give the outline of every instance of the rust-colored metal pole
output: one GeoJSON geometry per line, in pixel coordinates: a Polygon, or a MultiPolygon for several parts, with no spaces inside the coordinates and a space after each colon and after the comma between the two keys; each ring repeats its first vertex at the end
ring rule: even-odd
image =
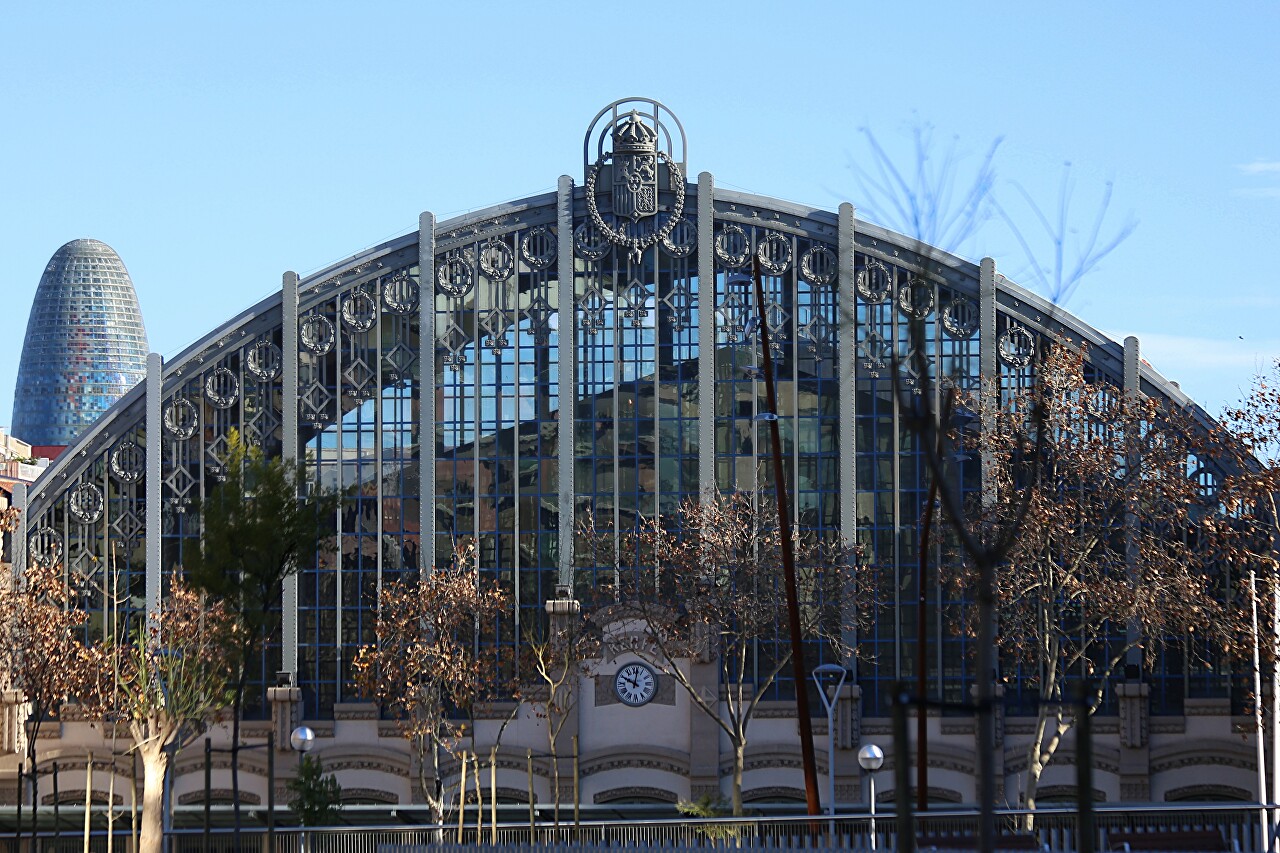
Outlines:
{"type": "Polygon", "coordinates": [[[917,697],[916,770],[917,810],[922,812],[928,810],[928,768],[927,757],[928,743],[927,716],[925,704],[927,685],[927,645],[926,600],[927,558],[934,508],[936,502],[939,477],[932,476],[921,529],[919,548],[918,575],[917,640],[917,697]]]}
{"type": "Polygon", "coordinates": [[[810,815],[821,814],[811,721],[807,692],[809,679],[803,653],[803,638],[800,620],[791,523],[780,437],[777,401],[759,256],[753,256],[753,275],[763,355],[763,366],[769,411],[776,416],[769,422],[787,604],[793,674],[800,736],[807,807],[810,815]]]}

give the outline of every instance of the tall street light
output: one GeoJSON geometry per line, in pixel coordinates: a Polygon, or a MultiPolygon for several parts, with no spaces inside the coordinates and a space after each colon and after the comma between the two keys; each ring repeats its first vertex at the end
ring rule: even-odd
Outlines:
{"type": "Polygon", "coordinates": [[[812,676],[827,715],[828,765],[828,796],[827,813],[833,818],[829,823],[829,832],[831,843],[835,845],[835,823],[834,818],[836,811],[835,778],[835,709],[840,697],[840,693],[847,676],[846,670],[838,664],[829,663],[820,665],[814,669],[812,676]],[[834,689],[829,696],[824,687],[824,680],[828,678],[833,679],[834,689]]]}
{"type": "MultiPolygon", "coordinates": [[[[299,752],[299,766],[307,753],[314,747],[316,734],[310,727],[303,725],[295,728],[290,735],[289,742],[294,751],[299,752]]],[[[305,853],[306,849],[306,834],[305,826],[300,836],[300,850],[305,853]]],[[[297,774],[295,769],[295,779],[297,774]]]]}
{"type": "Polygon", "coordinates": [[[859,764],[869,775],[870,846],[871,851],[876,851],[876,823],[875,819],[876,807],[874,773],[881,768],[884,762],[884,754],[881,748],[873,744],[867,744],[860,749],[858,755],[859,764]]]}
{"type": "Polygon", "coordinates": [[[844,667],[837,664],[829,663],[820,665],[813,670],[812,677],[818,689],[818,694],[824,705],[827,714],[828,752],[828,795],[827,814],[834,816],[836,811],[835,780],[835,711],[843,685],[847,677],[847,672],[844,667]],[[832,679],[836,689],[829,696],[824,687],[824,680],[828,678],[832,679]]]}

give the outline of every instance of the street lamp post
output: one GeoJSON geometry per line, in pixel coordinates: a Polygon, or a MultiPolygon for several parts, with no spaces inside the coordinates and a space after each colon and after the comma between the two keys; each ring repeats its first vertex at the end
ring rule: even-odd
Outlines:
{"type": "Polygon", "coordinates": [[[835,782],[835,711],[841,689],[847,677],[845,668],[837,664],[830,663],[818,666],[812,672],[812,677],[818,689],[818,694],[824,705],[827,714],[828,764],[828,799],[827,810],[828,814],[834,816],[836,811],[835,782]],[[828,677],[834,679],[835,689],[830,697],[824,689],[823,680],[828,677]]]}
{"type": "Polygon", "coordinates": [[[875,813],[876,809],[874,774],[884,764],[884,754],[881,748],[873,744],[867,744],[858,751],[858,761],[863,770],[869,772],[869,800],[870,822],[870,847],[873,852],[877,849],[875,813]]]}
{"type": "MultiPolygon", "coordinates": [[[[300,765],[303,758],[314,746],[315,740],[315,733],[310,727],[303,725],[295,728],[290,735],[289,741],[292,749],[300,754],[298,764],[300,765]]],[[[300,838],[300,847],[301,853],[306,853],[306,830],[304,825],[300,838]]],[[[295,769],[295,777],[297,772],[295,769]]]]}

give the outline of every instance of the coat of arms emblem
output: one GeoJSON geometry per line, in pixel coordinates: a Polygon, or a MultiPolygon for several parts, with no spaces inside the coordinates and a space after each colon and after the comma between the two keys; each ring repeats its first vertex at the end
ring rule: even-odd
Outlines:
{"type": "Polygon", "coordinates": [[[683,163],[674,156],[673,143],[678,140],[683,158],[684,136],[678,122],[667,109],[653,100],[618,101],[599,113],[588,132],[586,146],[588,153],[594,137],[599,147],[595,161],[587,160],[586,198],[590,222],[607,241],[627,250],[633,261],[638,261],[645,251],[667,237],[683,218],[685,195],[683,163]],[[609,124],[601,123],[606,114],[611,114],[609,124]],[[628,111],[620,108],[624,105],[635,105],[628,111]]]}

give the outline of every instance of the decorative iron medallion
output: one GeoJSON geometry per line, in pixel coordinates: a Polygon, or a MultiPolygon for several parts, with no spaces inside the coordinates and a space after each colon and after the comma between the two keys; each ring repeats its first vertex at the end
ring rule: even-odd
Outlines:
{"type": "Polygon", "coordinates": [[[312,353],[318,355],[325,355],[332,349],[335,337],[335,330],[333,324],[328,318],[318,314],[313,314],[301,321],[300,338],[303,346],[312,353]]]}
{"type": "Polygon", "coordinates": [[[658,146],[658,130],[650,125],[638,111],[633,111],[614,122],[611,133],[612,151],[603,151],[586,173],[585,194],[589,220],[599,234],[613,244],[627,251],[633,262],[638,262],[646,250],[666,240],[683,217],[686,195],[683,171],[680,164],[658,146]],[[643,221],[659,214],[660,169],[666,165],[668,185],[673,198],[668,218],[650,230],[637,227],[643,221]],[[611,204],[615,223],[606,222],[598,207],[599,180],[606,163],[612,166],[611,204]]]}
{"type": "Polygon", "coordinates": [[[377,306],[374,300],[363,290],[357,289],[344,299],[341,306],[341,315],[344,323],[354,331],[363,333],[369,331],[377,321],[377,306]]]}
{"type": "Polygon", "coordinates": [[[33,532],[28,539],[28,555],[33,562],[41,566],[50,566],[58,564],[61,560],[64,552],[64,545],[62,537],[54,528],[43,526],[33,532]]]}
{"type": "Polygon", "coordinates": [[[478,256],[480,271],[490,282],[501,282],[509,278],[514,269],[514,255],[510,246],[504,240],[492,239],[480,246],[478,256]]]}
{"type": "Polygon", "coordinates": [[[248,348],[245,358],[245,366],[250,375],[262,382],[272,381],[280,375],[282,368],[282,354],[280,348],[271,341],[261,339],[248,348]]]}
{"type": "Polygon", "coordinates": [[[998,352],[1001,359],[1007,364],[1013,367],[1020,368],[1025,367],[1030,364],[1035,352],[1035,338],[1027,329],[1017,326],[1012,326],[999,337],[998,352]]]}
{"type": "Polygon", "coordinates": [[[554,232],[546,226],[535,226],[525,235],[521,242],[521,255],[525,262],[532,270],[539,271],[549,268],[556,259],[557,253],[557,244],[554,232]]]}
{"type": "Polygon", "coordinates": [[[791,241],[782,234],[775,232],[770,232],[758,241],[756,252],[763,273],[770,275],[781,275],[790,267],[792,256],[791,241]]]}
{"type": "MultiPolygon", "coordinates": [[[[609,238],[602,233],[590,220],[579,224],[574,233],[574,243],[576,255],[584,259],[594,261],[602,260],[613,249],[609,238]]],[[[613,217],[603,217],[608,220],[613,217]]]]}
{"type": "Polygon", "coordinates": [[[697,230],[696,221],[691,217],[685,217],[675,225],[666,238],[662,239],[662,246],[669,255],[676,258],[685,258],[692,254],[697,246],[697,230]]]}
{"type": "Polygon", "coordinates": [[[415,310],[419,303],[419,286],[407,272],[402,271],[386,279],[382,285],[381,292],[383,304],[389,312],[399,315],[405,315],[415,310]]]}
{"type": "Polygon", "coordinates": [[[900,287],[898,294],[899,309],[905,314],[913,318],[920,319],[927,317],[933,311],[934,301],[933,288],[931,282],[915,277],[900,287]]]}
{"type": "Polygon", "coordinates": [[[714,241],[714,247],[717,258],[726,266],[732,268],[740,268],[746,266],[751,256],[750,241],[745,231],[741,226],[734,224],[725,224],[717,234],[714,241]]]}
{"type": "Polygon", "coordinates": [[[812,284],[822,286],[828,286],[835,281],[838,273],[838,260],[836,254],[825,246],[817,245],[812,247],[802,255],[800,263],[800,271],[803,278],[812,284]]]}
{"type": "Polygon", "coordinates": [[[474,285],[474,276],[471,266],[464,257],[454,256],[442,261],[437,267],[437,290],[453,298],[459,298],[466,295],[474,285]]]}
{"type": "Polygon", "coordinates": [[[858,271],[856,278],[856,289],[866,302],[876,304],[884,302],[891,292],[892,288],[892,277],[887,267],[878,261],[871,261],[862,269],[858,271]]]}
{"type": "Polygon", "coordinates": [[[184,398],[175,398],[165,409],[163,419],[165,429],[176,438],[184,441],[189,439],[195,434],[198,424],[198,411],[193,403],[184,398]]]}
{"type": "Polygon", "coordinates": [[[945,330],[955,338],[968,338],[977,330],[979,323],[979,315],[977,306],[969,297],[958,296],[953,298],[944,311],[942,317],[942,323],[945,330]]]}
{"type": "Polygon", "coordinates": [[[70,491],[67,498],[67,507],[70,514],[75,520],[82,524],[93,524],[101,518],[103,512],[104,500],[101,490],[93,483],[83,482],[70,491]]]}
{"type": "Polygon", "coordinates": [[[218,367],[208,377],[205,383],[205,398],[216,408],[222,410],[229,409],[234,406],[239,396],[239,381],[233,372],[224,367],[218,367]]]}
{"type": "Polygon", "coordinates": [[[126,441],[118,445],[112,453],[110,458],[109,467],[116,479],[124,483],[134,483],[141,479],[145,472],[145,452],[141,446],[132,441],[126,441]]]}

